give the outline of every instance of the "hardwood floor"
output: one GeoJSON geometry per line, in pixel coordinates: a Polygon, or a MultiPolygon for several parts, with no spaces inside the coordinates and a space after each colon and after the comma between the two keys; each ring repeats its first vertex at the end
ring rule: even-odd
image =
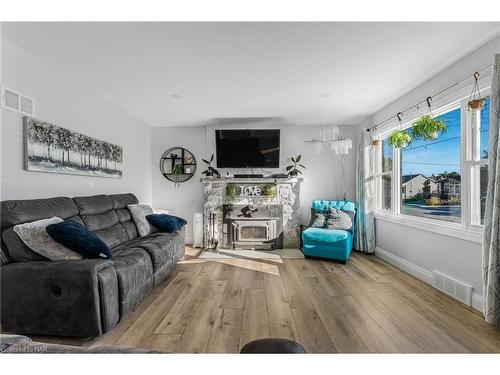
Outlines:
{"type": "Polygon", "coordinates": [[[89,346],[116,345],[151,349],[156,351],[182,353],[237,353],[243,344],[251,340],[266,337],[279,337],[292,339],[300,343],[311,353],[365,353],[427,353],[500,352],[500,332],[487,325],[479,313],[409,275],[373,256],[354,253],[347,265],[326,261],[299,259],[274,260],[220,259],[216,261],[197,259],[195,250],[187,248],[186,260],[178,264],[174,275],[155,289],[134,312],[129,315],[108,334],[92,340],[72,340],[38,337],[37,340],[89,346]]]}

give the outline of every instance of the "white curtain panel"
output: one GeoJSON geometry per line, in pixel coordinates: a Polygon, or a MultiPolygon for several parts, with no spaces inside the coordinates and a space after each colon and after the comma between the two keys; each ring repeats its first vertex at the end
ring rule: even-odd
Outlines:
{"type": "Polygon", "coordinates": [[[374,157],[375,150],[371,143],[369,133],[364,129],[360,129],[358,136],[359,141],[358,143],[356,167],[356,193],[357,209],[356,228],[354,242],[354,246],[357,250],[369,253],[375,252],[375,226],[374,219],[375,197],[374,192],[375,188],[374,173],[375,164],[374,157]]]}
{"type": "Polygon", "coordinates": [[[485,321],[500,328],[500,164],[499,160],[500,154],[500,144],[499,140],[500,124],[500,54],[496,54],[494,58],[491,91],[490,121],[488,158],[489,168],[489,176],[487,189],[486,208],[484,222],[483,261],[484,303],[484,309],[485,321]]]}

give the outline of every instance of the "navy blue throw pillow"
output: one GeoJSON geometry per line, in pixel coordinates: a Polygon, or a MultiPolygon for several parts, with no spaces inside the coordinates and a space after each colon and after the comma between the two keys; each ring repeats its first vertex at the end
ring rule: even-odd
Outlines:
{"type": "Polygon", "coordinates": [[[172,233],[182,228],[187,222],[183,219],[179,217],[174,216],[165,214],[153,214],[151,215],[147,215],[146,218],[150,224],[157,228],[158,230],[172,233]]]}
{"type": "Polygon", "coordinates": [[[46,228],[47,233],[56,241],[71,250],[81,255],[85,258],[104,258],[108,259],[112,257],[111,249],[96,235],[77,222],[69,220],[60,223],[48,225],[46,228]]]}

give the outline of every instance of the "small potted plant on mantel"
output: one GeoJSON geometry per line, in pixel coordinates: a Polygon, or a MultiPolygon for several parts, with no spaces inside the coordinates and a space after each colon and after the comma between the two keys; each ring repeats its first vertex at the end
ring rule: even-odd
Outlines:
{"type": "Polygon", "coordinates": [[[207,177],[214,177],[212,176],[220,177],[220,173],[214,167],[210,166],[214,159],[214,154],[212,154],[209,162],[207,159],[203,159],[201,160],[207,164],[207,169],[204,171],[200,173],[204,174],[207,177]]]}
{"type": "Polygon", "coordinates": [[[300,168],[307,169],[304,165],[299,163],[301,159],[301,155],[298,155],[298,156],[290,158],[293,164],[290,165],[286,167],[286,171],[288,172],[289,177],[296,177],[300,174],[302,174],[302,171],[300,171],[300,168]]]}

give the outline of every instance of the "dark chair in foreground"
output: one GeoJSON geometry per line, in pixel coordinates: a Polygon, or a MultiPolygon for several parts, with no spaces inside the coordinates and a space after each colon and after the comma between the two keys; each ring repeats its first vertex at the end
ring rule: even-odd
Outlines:
{"type": "Polygon", "coordinates": [[[279,338],[266,338],[252,341],[246,344],[241,348],[240,353],[245,354],[287,354],[307,353],[303,347],[303,346],[291,340],[279,338]]]}

